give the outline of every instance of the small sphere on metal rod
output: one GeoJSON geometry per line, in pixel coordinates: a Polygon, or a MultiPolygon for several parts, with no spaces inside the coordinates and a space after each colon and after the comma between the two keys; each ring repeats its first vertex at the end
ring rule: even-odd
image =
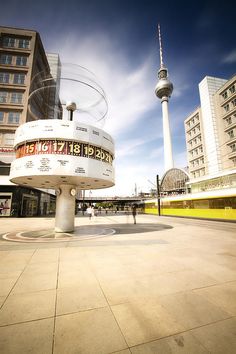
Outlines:
{"type": "Polygon", "coordinates": [[[77,107],[76,108],[76,103],[71,101],[67,101],[69,102],[66,102],[66,109],[69,111],[75,111],[77,107]]]}
{"type": "Polygon", "coordinates": [[[76,108],[76,103],[71,101],[68,101],[66,104],[66,108],[70,113],[69,120],[72,121],[73,119],[73,112],[76,110],[77,106],[76,108]]]}

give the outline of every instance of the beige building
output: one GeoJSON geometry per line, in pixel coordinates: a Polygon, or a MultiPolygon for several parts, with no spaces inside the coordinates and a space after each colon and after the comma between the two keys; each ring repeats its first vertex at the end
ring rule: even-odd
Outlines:
{"type": "Polygon", "coordinates": [[[236,168],[236,75],[228,81],[218,90],[214,96],[214,101],[215,105],[216,115],[218,118],[217,123],[217,127],[219,134],[220,154],[221,152],[222,169],[225,170],[232,169],[236,168]]]}
{"type": "Polygon", "coordinates": [[[200,102],[201,104],[195,111],[188,116],[184,123],[185,127],[187,154],[191,187],[193,192],[197,192],[212,189],[227,188],[236,185],[236,75],[229,80],[227,80],[206,76],[199,85],[200,102]]]}
{"type": "MultiPolygon", "coordinates": [[[[47,190],[43,191],[12,184],[9,180],[10,164],[16,156],[13,149],[14,137],[14,133],[18,126],[26,122],[38,119],[46,119],[61,118],[62,114],[62,110],[59,97],[60,60],[58,54],[46,54],[39,35],[36,31],[23,29],[4,27],[0,27],[0,202],[4,203],[7,201],[9,207],[4,216],[22,216],[47,215],[54,212],[55,206],[55,196],[51,195],[47,190]]],[[[0,217],[4,214],[0,213],[0,217]]]]}
{"type": "Polygon", "coordinates": [[[203,134],[202,123],[201,109],[199,106],[185,121],[185,130],[188,160],[189,172],[190,178],[194,178],[206,175],[205,153],[204,148],[204,138],[203,134]]]}
{"type": "Polygon", "coordinates": [[[51,92],[57,90],[55,83],[48,81],[44,86],[49,86],[47,89],[41,90],[29,100],[31,92],[41,85],[43,79],[51,76],[50,71],[50,67],[39,35],[36,31],[4,27],[0,27],[0,161],[7,163],[11,162],[13,157],[13,143],[15,130],[20,125],[28,121],[36,119],[55,118],[55,114],[49,99],[56,96],[51,92]],[[28,108],[30,102],[31,113],[30,115],[28,108]]]}

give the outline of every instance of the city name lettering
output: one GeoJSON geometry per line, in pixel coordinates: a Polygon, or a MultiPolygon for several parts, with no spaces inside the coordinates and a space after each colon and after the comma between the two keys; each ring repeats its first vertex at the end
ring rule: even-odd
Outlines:
{"type": "Polygon", "coordinates": [[[65,155],[78,156],[100,160],[107,163],[112,164],[114,158],[112,154],[105,150],[100,147],[76,141],[56,140],[52,140],[48,139],[46,140],[41,140],[28,142],[24,144],[20,145],[16,148],[16,158],[20,158],[25,156],[43,154],[56,154],[65,155]]]}

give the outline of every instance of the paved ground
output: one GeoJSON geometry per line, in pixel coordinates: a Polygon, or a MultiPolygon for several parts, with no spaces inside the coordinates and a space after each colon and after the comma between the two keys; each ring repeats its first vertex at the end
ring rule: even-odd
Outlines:
{"type": "Polygon", "coordinates": [[[11,242],[0,239],[0,353],[67,354],[105,354],[114,353],[121,354],[184,353],[188,354],[215,353],[236,353],[236,224],[184,219],[138,215],[136,225],[132,225],[132,216],[110,215],[92,219],[76,217],[76,224],[83,231],[77,240],[60,240],[52,237],[52,242],[41,242],[38,237],[44,233],[40,230],[52,230],[54,225],[54,220],[49,218],[0,219],[0,235],[11,233],[25,237],[31,229],[36,242],[11,242]],[[111,234],[103,230],[114,230],[111,234]]]}

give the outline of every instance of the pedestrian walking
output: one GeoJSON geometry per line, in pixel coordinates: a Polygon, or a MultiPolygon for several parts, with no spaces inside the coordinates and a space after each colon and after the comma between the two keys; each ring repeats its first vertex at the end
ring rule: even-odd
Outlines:
{"type": "Polygon", "coordinates": [[[89,215],[89,220],[91,220],[92,214],[92,210],[91,206],[89,206],[86,211],[87,211],[88,217],[89,215]]]}
{"type": "Polygon", "coordinates": [[[132,205],[132,212],[134,223],[135,225],[136,223],[136,216],[137,212],[136,209],[136,205],[134,205],[136,204],[132,205]]]}

